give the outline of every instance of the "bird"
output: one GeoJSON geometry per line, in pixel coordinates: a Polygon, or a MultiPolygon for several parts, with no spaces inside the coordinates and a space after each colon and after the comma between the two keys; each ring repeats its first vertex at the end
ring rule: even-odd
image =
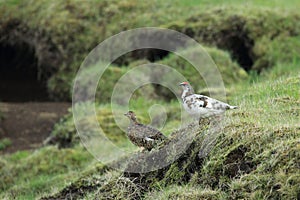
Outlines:
{"type": "Polygon", "coordinates": [[[162,133],[158,130],[152,127],[142,124],[138,122],[135,114],[133,111],[129,111],[123,115],[127,116],[129,118],[130,122],[129,127],[128,125],[127,135],[130,141],[135,145],[139,147],[141,147],[150,151],[155,147],[167,140],[167,137],[162,133]]]}
{"type": "Polygon", "coordinates": [[[219,116],[225,112],[227,110],[231,109],[235,109],[239,108],[236,106],[232,106],[228,104],[218,100],[211,98],[210,97],[198,94],[195,94],[192,88],[188,82],[183,82],[178,85],[182,87],[182,92],[181,97],[183,106],[186,112],[190,114],[193,118],[199,119],[199,124],[201,123],[201,119],[206,119],[215,116],[219,116]]]}

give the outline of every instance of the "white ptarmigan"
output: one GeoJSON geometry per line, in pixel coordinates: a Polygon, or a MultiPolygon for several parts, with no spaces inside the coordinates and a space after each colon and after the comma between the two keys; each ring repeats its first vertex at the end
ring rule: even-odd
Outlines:
{"type": "Polygon", "coordinates": [[[230,109],[235,109],[239,108],[236,106],[232,106],[228,104],[212,98],[202,95],[198,94],[194,94],[193,90],[188,82],[183,82],[179,84],[182,88],[183,89],[181,97],[183,102],[183,106],[187,113],[200,120],[204,118],[206,118],[219,115],[230,109]]]}

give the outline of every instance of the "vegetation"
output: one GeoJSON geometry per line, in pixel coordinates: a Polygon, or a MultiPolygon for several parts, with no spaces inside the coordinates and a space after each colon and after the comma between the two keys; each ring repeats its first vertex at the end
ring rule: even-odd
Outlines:
{"type": "MultiPolygon", "coordinates": [[[[139,120],[146,124],[151,122],[148,112],[150,107],[155,104],[160,104],[166,111],[168,118],[162,132],[167,134],[171,142],[180,140],[187,135],[194,135],[190,146],[174,163],[161,169],[146,173],[121,172],[113,168],[111,164],[104,165],[95,160],[89,152],[82,147],[74,125],[71,110],[54,128],[44,147],[31,151],[23,151],[0,156],[0,199],[31,199],[35,198],[52,199],[109,199],[300,199],[300,172],[299,168],[300,152],[299,140],[300,136],[300,111],[299,107],[300,69],[300,27],[298,9],[300,5],[298,1],[275,1],[271,3],[259,0],[248,2],[247,6],[235,0],[224,1],[157,1],[150,3],[132,0],[118,1],[97,0],[80,2],[74,1],[57,2],[53,1],[26,1],[10,0],[5,3],[1,2],[0,37],[12,45],[17,41],[20,34],[35,41],[34,48],[39,49],[36,53],[41,77],[46,77],[50,94],[56,99],[68,99],[73,77],[82,60],[97,43],[122,30],[144,26],[157,26],[175,29],[191,36],[205,45],[206,50],[218,66],[226,86],[229,103],[240,106],[238,110],[228,112],[224,120],[224,128],[216,134],[215,143],[210,150],[208,155],[200,156],[205,149],[203,145],[209,126],[190,126],[178,130],[174,130],[180,124],[180,104],[164,87],[146,86],[150,96],[144,96],[138,89],[129,103],[130,109],[136,111],[139,120]],[[35,13],[34,19],[27,13],[35,13]],[[149,8],[158,12],[148,12],[149,8]]],[[[97,119],[109,138],[122,148],[134,149],[116,123],[109,103],[112,89],[115,83],[124,73],[138,65],[149,62],[147,54],[139,58],[132,51],[114,63],[104,74],[105,87],[100,87],[97,94],[101,101],[96,103],[96,111],[97,119]]],[[[171,66],[186,76],[198,92],[203,92],[204,81],[197,79],[191,65],[184,60],[172,54],[168,54],[153,62],[171,66]]],[[[146,154],[138,153],[131,159],[125,158],[116,162],[127,162],[127,166],[135,166],[135,162],[146,154]]],[[[187,49],[183,52],[197,56],[195,49],[187,49]]],[[[91,119],[88,115],[82,123],[88,127],[91,119]]],[[[99,145],[99,151],[108,151],[103,145],[99,145]]],[[[153,151],[145,155],[148,156],[157,153],[153,151]]],[[[1,140],[0,145],[8,143],[1,140]]],[[[88,105],[82,104],[82,110],[88,105]]]]}
{"type": "Polygon", "coordinates": [[[0,113],[0,121],[2,121],[4,117],[4,115],[1,111],[0,113]]]}
{"type": "MultiPolygon", "coordinates": [[[[4,131],[1,127],[0,125],[0,138],[1,136],[0,143],[0,152],[5,149],[12,144],[11,143],[11,142],[9,138],[3,138],[4,132],[4,131]]],[[[3,112],[2,114],[0,111],[0,124],[1,126],[1,122],[4,118],[3,112]]]]}
{"type": "Polygon", "coordinates": [[[52,146],[53,147],[46,147],[34,152],[23,151],[1,157],[1,167],[0,169],[1,179],[0,183],[1,199],[12,198],[16,198],[31,199],[37,196],[54,192],[59,190],[68,184],[70,181],[75,180],[78,175],[79,171],[83,170],[92,160],[90,154],[79,147],[72,149],[64,149],[60,150],[56,147],[52,146]]]}
{"type": "MultiPolygon", "coordinates": [[[[161,199],[176,198],[182,199],[187,198],[204,198],[219,199],[244,198],[249,199],[266,198],[293,199],[299,195],[299,185],[300,179],[297,164],[300,157],[298,140],[300,135],[299,124],[299,88],[300,80],[298,76],[283,75],[277,76],[277,69],[268,73],[272,79],[267,80],[263,77],[259,77],[257,82],[248,84],[246,80],[243,86],[234,93],[233,102],[241,107],[237,112],[230,112],[226,117],[226,127],[220,134],[214,147],[207,158],[201,159],[197,157],[201,144],[202,132],[194,139],[195,143],[191,146],[189,151],[180,159],[170,166],[159,171],[145,174],[123,174],[105,166],[95,163],[89,153],[79,147],[68,149],[58,149],[54,147],[46,147],[36,151],[32,156],[29,152],[20,152],[1,158],[2,165],[1,172],[3,193],[2,197],[10,198],[14,196],[21,196],[25,198],[55,194],[53,197],[95,198],[106,197],[122,198],[141,197],[150,198],[155,195],[161,199]],[[148,187],[153,188],[149,191],[144,189],[148,187]],[[51,187],[44,187],[50,183],[51,187]]],[[[299,73],[299,69],[296,65],[290,73],[299,73]]],[[[134,103],[138,108],[142,102],[134,103]]],[[[169,137],[173,138],[176,133],[171,133],[169,137]]],[[[144,122],[148,121],[147,118],[141,117],[144,122]]],[[[140,113],[144,113],[142,106],[140,113]]],[[[176,134],[184,133],[180,131],[176,134]]]]}
{"type": "MultiPolygon", "coordinates": [[[[300,79],[296,76],[290,77],[282,76],[274,80],[261,80],[245,90],[239,90],[234,101],[241,107],[239,111],[229,113],[226,118],[226,126],[220,134],[214,147],[207,158],[201,159],[197,155],[201,148],[201,144],[204,134],[200,131],[185,154],[170,166],[157,171],[144,174],[125,173],[123,174],[115,173],[113,169],[103,175],[97,176],[98,172],[92,172],[93,176],[84,176],[73,184],[85,182],[89,184],[101,181],[101,185],[90,186],[88,190],[78,192],[73,190],[74,184],[52,197],[63,197],[66,193],[87,198],[113,197],[118,199],[143,196],[150,198],[154,195],[161,199],[176,198],[182,199],[189,198],[195,199],[204,198],[219,199],[243,198],[250,199],[295,199],[299,194],[299,184],[300,180],[297,162],[300,158],[298,139],[300,135],[299,122],[299,110],[297,106],[299,102],[299,89],[300,79]],[[102,181],[106,176],[112,173],[107,181],[102,181]],[[144,188],[152,188],[150,191],[144,188]]],[[[178,135],[184,134],[184,129],[177,132],[171,133],[169,137],[174,139],[178,135]]],[[[194,129],[188,129],[190,135],[194,129]]],[[[299,72],[297,68],[293,69],[299,72]]]]}
{"type": "MultiPolygon", "coordinates": [[[[2,3],[0,23],[0,37],[4,39],[6,45],[19,45],[23,48],[31,48],[35,50],[39,77],[46,80],[50,96],[56,100],[71,99],[70,90],[75,73],[86,56],[88,52],[100,42],[112,35],[131,28],[147,26],[156,26],[168,28],[180,31],[194,38],[203,44],[220,48],[229,52],[234,61],[239,63],[246,70],[254,69],[259,72],[266,68],[273,66],[277,58],[272,52],[275,45],[279,48],[283,41],[291,44],[295,41],[299,41],[297,37],[300,31],[299,14],[293,10],[297,4],[287,3],[283,6],[281,0],[267,6],[273,9],[267,8],[265,3],[259,1],[257,6],[253,3],[248,3],[245,9],[243,4],[233,1],[226,6],[220,7],[223,3],[217,1],[213,3],[189,1],[184,3],[180,1],[172,1],[138,2],[134,0],[114,1],[88,1],[79,3],[75,1],[56,2],[44,0],[40,1],[17,1],[9,0],[6,4],[2,3]],[[288,12],[282,9],[278,9],[278,5],[288,8],[288,12]],[[24,38],[29,38],[32,42],[24,43],[24,38]],[[144,12],[150,8],[158,12],[144,12]],[[27,13],[35,13],[33,17],[27,13]]],[[[118,62],[119,67],[125,65],[134,60],[140,59],[139,51],[130,53],[118,62]]],[[[144,58],[150,58],[146,51],[144,58]]],[[[298,55],[296,50],[290,53],[298,55]]],[[[108,92],[113,88],[107,88],[108,92]]],[[[111,83],[115,83],[112,78],[111,83]]]]}
{"type": "MultiPolygon", "coordinates": [[[[4,150],[6,148],[11,145],[11,143],[10,139],[6,138],[2,139],[0,141],[0,151],[4,150]]],[[[0,133],[1,135],[1,131],[0,133]]]]}

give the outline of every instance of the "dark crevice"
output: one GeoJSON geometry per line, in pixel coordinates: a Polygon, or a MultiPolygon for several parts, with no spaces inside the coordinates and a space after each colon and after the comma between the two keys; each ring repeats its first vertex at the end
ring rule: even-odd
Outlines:
{"type": "Polygon", "coordinates": [[[163,59],[165,57],[169,54],[169,51],[167,51],[159,49],[154,49],[148,48],[150,49],[145,49],[137,50],[133,51],[133,55],[135,59],[145,58],[152,62],[163,59]]]}
{"type": "Polygon", "coordinates": [[[49,101],[46,85],[46,81],[42,79],[39,75],[38,64],[37,59],[35,55],[35,51],[34,47],[25,42],[19,41],[13,44],[0,43],[0,101],[9,102],[15,102],[38,101],[49,101]]]}
{"type": "Polygon", "coordinates": [[[112,63],[114,64],[122,66],[123,65],[127,66],[128,65],[133,61],[144,59],[151,61],[149,62],[154,62],[162,59],[169,55],[170,52],[168,51],[163,50],[159,49],[147,48],[149,49],[138,49],[128,53],[121,56],[112,63]]]}
{"type": "Polygon", "coordinates": [[[231,55],[232,59],[238,63],[241,67],[247,71],[251,70],[254,63],[255,62],[254,57],[252,54],[252,50],[254,45],[254,41],[248,37],[247,33],[241,32],[237,32],[227,31],[224,33],[224,37],[220,40],[219,41],[217,45],[218,47],[227,50],[231,55]]]}
{"type": "MultiPolygon", "coordinates": [[[[231,30],[222,32],[220,39],[216,42],[217,47],[225,50],[229,52],[233,60],[237,62],[241,67],[247,71],[250,71],[255,61],[252,51],[254,45],[254,41],[248,37],[247,33],[241,32],[235,32],[231,30]]],[[[170,52],[158,49],[140,49],[133,51],[121,56],[113,63],[120,66],[123,65],[127,66],[133,61],[141,59],[146,59],[153,62],[164,59],[170,52]]]]}

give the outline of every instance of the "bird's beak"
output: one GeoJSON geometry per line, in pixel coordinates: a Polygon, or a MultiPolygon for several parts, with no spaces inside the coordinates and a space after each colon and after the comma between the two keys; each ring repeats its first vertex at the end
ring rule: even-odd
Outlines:
{"type": "Polygon", "coordinates": [[[181,83],[178,85],[181,86],[185,84],[181,83]]]}
{"type": "Polygon", "coordinates": [[[127,116],[127,113],[124,113],[124,116],[127,116]]]}

